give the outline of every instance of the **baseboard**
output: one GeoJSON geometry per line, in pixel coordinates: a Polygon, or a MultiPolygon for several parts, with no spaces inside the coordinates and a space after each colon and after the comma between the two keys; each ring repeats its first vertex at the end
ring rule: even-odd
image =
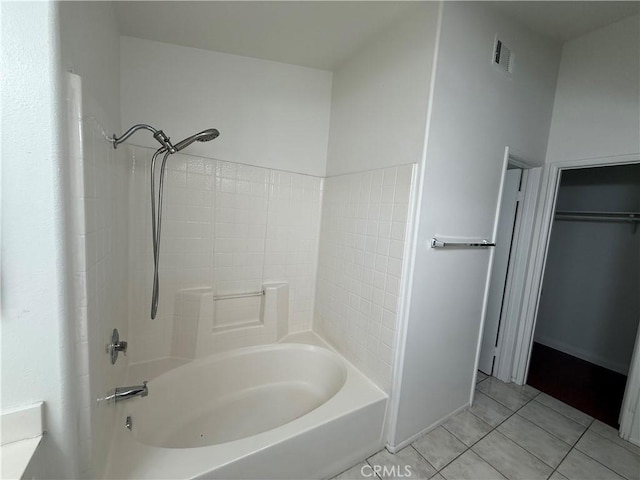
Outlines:
{"type": "Polygon", "coordinates": [[[539,343],[543,345],[570,355],[624,375],[628,375],[628,370],[629,366],[616,362],[611,361],[600,356],[594,355],[590,352],[579,349],[560,341],[559,341],[545,337],[535,337],[534,342],[539,343]]]}
{"type": "Polygon", "coordinates": [[[422,430],[396,445],[392,445],[387,442],[386,449],[390,452],[394,454],[427,433],[443,424],[452,417],[465,410],[472,405],[468,403],[450,413],[441,419],[422,430]]]}

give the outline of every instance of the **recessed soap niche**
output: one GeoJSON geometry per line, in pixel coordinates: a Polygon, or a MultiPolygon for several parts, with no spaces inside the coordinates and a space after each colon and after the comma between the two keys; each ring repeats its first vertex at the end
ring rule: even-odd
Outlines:
{"type": "Polygon", "coordinates": [[[276,342],[288,334],[289,283],[263,283],[264,294],[239,298],[219,298],[210,287],[183,289],[176,293],[176,312],[174,316],[171,347],[171,356],[192,359],[227,350],[276,342]]]}

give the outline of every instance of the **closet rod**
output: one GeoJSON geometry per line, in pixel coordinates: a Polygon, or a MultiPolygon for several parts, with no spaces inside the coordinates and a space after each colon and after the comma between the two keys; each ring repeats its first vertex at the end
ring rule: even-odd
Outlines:
{"type": "Polygon", "coordinates": [[[555,218],[559,220],[569,220],[602,221],[616,222],[635,223],[640,222],[640,212],[588,212],[566,211],[556,211],[555,218]]]}

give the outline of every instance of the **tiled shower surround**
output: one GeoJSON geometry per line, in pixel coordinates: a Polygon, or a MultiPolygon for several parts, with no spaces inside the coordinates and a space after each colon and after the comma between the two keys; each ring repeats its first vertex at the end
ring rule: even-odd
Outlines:
{"type": "MultiPolygon", "coordinates": [[[[175,351],[176,337],[193,309],[193,294],[200,289],[212,288],[213,296],[260,291],[266,282],[287,282],[289,286],[289,332],[313,329],[319,332],[347,358],[385,390],[390,388],[394,340],[396,331],[399,293],[406,234],[408,207],[414,167],[409,165],[326,178],[317,177],[180,154],[168,159],[164,199],[160,269],[160,300],[157,318],[151,321],[149,314],[152,280],[152,269],[149,170],[153,149],[132,146],[133,172],[130,195],[131,280],[130,315],[130,361],[134,362],[181,355],[175,351]]],[[[208,332],[215,336],[213,327],[232,325],[222,341],[210,342],[214,350],[267,343],[276,340],[254,329],[232,328],[234,324],[260,321],[261,297],[214,301],[213,319],[206,318],[208,332]]]]}
{"type": "Polygon", "coordinates": [[[390,391],[394,342],[397,327],[399,294],[406,240],[408,209],[414,165],[395,167],[327,178],[325,181],[314,328],[330,342],[350,361],[386,391],[390,391]]]}
{"type": "MultiPolygon", "coordinates": [[[[168,159],[164,199],[160,270],[160,300],[157,318],[151,321],[149,314],[152,282],[152,259],[149,178],[149,167],[153,149],[133,147],[133,176],[131,192],[131,275],[130,320],[131,362],[170,356],[173,328],[183,314],[179,291],[212,286],[214,295],[220,295],[260,291],[264,282],[285,280],[289,285],[289,331],[310,330],[312,320],[323,182],[322,178],[179,154],[168,159]]],[[[260,297],[215,302],[214,316],[218,322],[233,323],[260,318],[260,297]]],[[[266,339],[255,338],[243,344],[266,343],[266,339]]],[[[238,330],[238,340],[242,340],[243,330],[238,330]]]]}

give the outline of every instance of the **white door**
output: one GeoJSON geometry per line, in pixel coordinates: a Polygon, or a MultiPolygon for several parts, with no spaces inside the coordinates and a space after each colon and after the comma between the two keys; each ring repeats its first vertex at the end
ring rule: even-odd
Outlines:
{"type": "Polygon", "coordinates": [[[505,291],[515,222],[516,218],[518,197],[522,171],[518,169],[511,169],[506,172],[496,239],[496,244],[488,296],[487,307],[479,364],[479,369],[490,376],[493,370],[500,321],[504,303],[505,291]]]}

